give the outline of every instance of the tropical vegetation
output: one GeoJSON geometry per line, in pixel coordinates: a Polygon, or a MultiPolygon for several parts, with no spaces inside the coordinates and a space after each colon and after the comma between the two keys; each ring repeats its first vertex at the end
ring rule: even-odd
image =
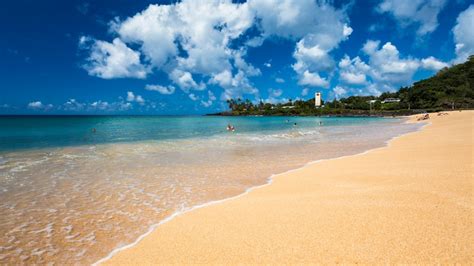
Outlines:
{"type": "Polygon", "coordinates": [[[255,104],[249,100],[235,99],[231,99],[227,101],[230,110],[226,112],[218,113],[218,115],[335,115],[402,115],[414,113],[456,109],[474,109],[474,56],[470,56],[468,60],[464,63],[444,68],[430,78],[416,82],[412,86],[400,88],[397,92],[385,92],[378,96],[352,96],[340,99],[335,99],[329,102],[323,102],[323,106],[319,108],[315,108],[314,99],[289,101],[285,103],[279,103],[275,104],[261,101],[255,104]]]}

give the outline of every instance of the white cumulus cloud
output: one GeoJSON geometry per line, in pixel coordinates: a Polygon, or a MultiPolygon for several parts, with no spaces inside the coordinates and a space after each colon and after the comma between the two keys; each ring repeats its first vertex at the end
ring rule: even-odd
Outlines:
{"type": "Polygon", "coordinates": [[[305,70],[301,76],[299,80],[298,84],[303,86],[320,87],[326,88],[329,87],[329,82],[327,79],[320,77],[318,73],[312,73],[307,70],[305,70]]]}
{"type": "Polygon", "coordinates": [[[269,91],[269,95],[272,97],[279,97],[283,94],[283,90],[279,89],[270,89],[269,91]]]}
{"type": "MultiPolygon", "coordinates": [[[[115,38],[111,41],[96,40],[90,37],[80,37],[79,46],[89,52],[84,67],[90,75],[106,79],[117,78],[143,78],[155,74],[165,75],[169,80],[170,86],[148,84],[144,89],[165,94],[174,94],[177,88],[186,93],[191,100],[200,100],[201,105],[209,108],[217,98],[223,100],[251,95],[260,100],[260,93],[253,83],[251,78],[261,75],[261,70],[247,61],[248,50],[260,46],[265,42],[285,39],[294,43],[292,68],[296,74],[297,83],[304,88],[301,94],[306,95],[312,87],[329,88],[334,79],[338,79],[331,93],[338,95],[357,93],[378,93],[410,84],[417,70],[424,69],[435,71],[444,67],[448,64],[432,56],[425,58],[416,58],[402,54],[392,42],[382,43],[376,40],[368,40],[362,49],[365,55],[352,58],[346,55],[342,59],[334,58],[335,50],[353,33],[345,7],[335,8],[332,1],[304,0],[250,0],[243,2],[228,0],[185,0],[170,4],[153,4],[132,16],[111,21],[109,31],[115,38]],[[221,87],[220,97],[216,97],[209,89],[216,86],[221,87]]],[[[391,15],[403,27],[416,27],[419,37],[434,32],[438,25],[437,16],[446,4],[448,0],[380,0],[376,11],[391,15]]],[[[460,14],[453,30],[456,46],[457,61],[465,60],[474,50],[473,28],[474,6],[472,5],[460,14]]],[[[131,93],[124,102],[132,107],[133,102],[149,105],[142,96],[131,93]]],[[[272,92],[269,97],[273,101],[282,100],[272,92]]],[[[274,62],[270,60],[263,63],[263,67],[271,67],[274,62]]],[[[284,79],[276,77],[275,82],[284,83],[284,79]]],[[[68,105],[79,107],[77,102],[68,105]]]]}
{"type": "MultiPolygon", "coordinates": [[[[334,63],[329,53],[351,34],[353,30],[348,24],[348,19],[344,9],[337,9],[325,1],[303,0],[252,0],[242,3],[236,3],[230,0],[208,0],[202,1],[185,0],[172,4],[153,4],[133,16],[111,22],[110,32],[117,36],[111,43],[86,37],[80,39],[80,47],[88,49],[90,54],[84,67],[91,75],[107,79],[129,77],[144,78],[153,72],[164,72],[174,84],[188,94],[195,90],[205,90],[207,84],[218,85],[223,89],[221,96],[223,100],[248,94],[258,97],[258,91],[253,85],[250,78],[261,74],[260,70],[247,62],[245,58],[248,47],[258,47],[267,39],[275,36],[299,41],[294,54],[296,62],[293,66],[302,83],[306,83],[310,86],[321,84],[327,86],[325,82],[316,82],[317,76],[323,81],[327,78],[321,78],[322,72],[330,70],[334,63]],[[259,34],[236,46],[235,41],[245,35],[249,28],[258,29],[259,34]]],[[[271,66],[269,61],[266,66],[271,66]]]]}
{"type": "Polygon", "coordinates": [[[107,112],[126,111],[132,109],[132,105],[130,102],[118,101],[110,103],[106,101],[102,101],[100,100],[90,103],[87,107],[87,111],[91,111],[94,112],[96,111],[107,112]]]}
{"type": "Polygon", "coordinates": [[[63,104],[63,109],[67,111],[81,111],[85,109],[86,105],[85,103],[80,102],[75,99],[70,99],[63,104]]]}
{"type": "Polygon", "coordinates": [[[368,57],[368,62],[364,62],[360,57],[351,58],[346,55],[341,59],[338,65],[339,69],[339,84],[333,90],[334,94],[339,97],[350,92],[360,95],[377,95],[385,91],[392,91],[397,89],[401,86],[407,86],[413,82],[413,77],[418,70],[424,69],[436,71],[449,65],[432,56],[422,59],[415,58],[408,56],[402,56],[396,46],[389,42],[381,46],[380,40],[369,40],[363,45],[362,50],[368,57]]]}
{"type": "Polygon", "coordinates": [[[288,98],[281,98],[281,97],[283,94],[283,90],[281,89],[268,89],[268,98],[263,100],[263,102],[277,104],[275,103],[280,103],[287,102],[288,100],[288,98]]]}
{"type": "Polygon", "coordinates": [[[38,109],[38,108],[42,108],[43,106],[42,102],[40,101],[36,101],[34,102],[30,102],[28,105],[29,108],[38,109]]]}
{"type": "Polygon", "coordinates": [[[385,81],[396,84],[409,82],[414,74],[418,69],[420,65],[419,60],[411,58],[400,58],[400,54],[397,48],[390,42],[385,43],[382,47],[379,48],[380,41],[369,41],[364,45],[363,50],[369,57],[369,63],[371,70],[371,77],[376,80],[381,81],[385,81]]]}
{"type": "MultiPolygon", "coordinates": [[[[124,42],[138,44],[140,51],[148,60],[153,68],[166,72],[174,83],[187,93],[191,90],[205,90],[205,78],[212,79],[223,71],[230,71],[234,68],[240,69],[235,63],[235,49],[230,48],[230,43],[244,33],[254,22],[254,17],[247,4],[236,4],[229,1],[194,1],[186,0],[175,4],[167,5],[151,5],[143,11],[123,21],[116,21],[113,28],[124,42]],[[185,55],[178,52],[180,48],[185,51],[185,55]]],[[[233,84],[227,83],[228,87],[233,84]]]]}
{"type": "Polygon", "coordinates": [[[107,110],[109,107],[110,106],[108,102],[99,100],[100,101],[96,101],[90,104],[91,109],[96,110],[107,110]]]}
{"type": "Polygon", "coordinates": [[[193,93],[191,93],[188,95],[191,100],[196,101],[200,98],[193,93]]]}
{"type": "Polygon", "coordinates": [[[347,90],[344,88],[340,86],[336,86],[333,90],[334,93],[337,98],[339,98],[343,96],[347,93],[347,90]]]}
{"type": "Polygon", "coordinates": [[[400,25],[402,27],[406,27],[413,24],[417,25],[417,35],[422,36],[431,33],[438,27],[438,21],[437,17],[441,10],[445,7],[447,0],[383,0],[379,5],[377,9],[380,13],[388,13],[392,15],[400,25]]]}
{"type": "Polygon", "coordinates": [[[193,78],[191,73],[186,71],[178,70],[180,69],[174,69],[170,74],[170,79],[176,83],[183,91],[188,92],[193,89],[196,90],[204,90],[206,87],[204,83],[202,83],[198,84],[193,78]]]}
{"type": "MultiPolygon", "coordinates": [[[[89,75],[96,76],[106,79],[119,78],[138,78],[142,79],[146,77],[148,72],[147,68],[140,63],[140,53],[129,48],[121,39],[115,38],[112,43],[98,40],[89,40],[93,43],[88,46],[90,50],[90,55],[87,59],[87,63],[83,67],[88,71],[89,75]]],[[[87,37],[82,37],[80,41],[80,45],[86,45],[87,37]]]]}
{"type": "Polygon", "coordinates": [[[215,96],[213,92],[209,90],[208,93],[208,99],[207,101],[201,100],[201,104],[205,107],[210,107],[217,98],[215,96]]]}
{"type": "Polygon", "coordinates": [[[343,19],[343,12],[335,9],[330,5],[323,1],[305,0],[249,0],[248,5],[255,15],[261,21],[259,26],[263,29],[263,34],[267,36],[272,35],[289,38],[300,39],[310,33],[317,34],[321,33],[332,39],[338,39],[339,35],[350,34],[351,30],[348,26],[344,27],[343,19]]]}
{"type": "Polygon", "coordinates": [[[140,104],[143,104],[145,101],[141,95],[137,95],[135,99],[136,102],[140,104]]]}
{"type": "Polygon", "coordinates": [[[37,110],[48,110],[53,108],[54,106],[51,104],[44,104],[40,101],[34,101],[29,103],[28,103],[27,107],[30,109],[37,110]]]}
{"type": "Polygon", "coordinates": [[[151,91],[156,91],[162,94],[169,95],[173,94],[175,91],[175,87],[171,86],[168,86],[154,85],[149,84],[145,86],[145,89],[151,91]]]}
{"type": "Polygon", "coordinates": [[[453,29],[455,44],[456,42],[455,50],[457,57],[454,61],[456,63],[460,63],[466,61],[469,56],[474,54],[474,5],[470,5],[465,11],[461,12],[457,18],[457,23],[453,29]]]}
{"type": "Polygon", "coordinates": [[[135,95],[133,92],[129,91],[128,90],[126,100],[129,102],[135,102],[141,105],[143,105],[145,102],[144,98],[140,95],[135,95]]]}
{"type": "MultiPolygon", "coordinates": [[[[301,35],[302,38],[298,41],[293,56],[296,61],[292,66],[299,78],[299,84],[327,88],[329,82],[327,73],[334,69],[335,64],[330,52],[337,48],[339,43],[347,39],[353,30],[346,24],[347,18],[343,10],[338,10],[324,2],[306,1],[297,1],[296,6],[300,6],[298,13],[295,11],[296,20],[301,29],[304,29],[305,34],[301,35]],[[327,74],[328,78],[322,77],[323,73],[327,74]]],[[[299,29],[297,29],[289,36],[299,36],[299,29]]]]}
{"type": "Polygon", "coordinates": [[[429,57],[421,60],[422,66],[422,67],[426,69],[431,70],[437,71],[445,67],[446,67],[450,66],[448,64],[437,59],[432,56],[429,57]]]}
{"type": "Polygon", "coordinates": [[[339,63],[339,70],[340,80],[347,84],[356,85],[363,85],[367,83],[367,79],[366,74],[370,71],[370,67],[358,57],[352,58],[351,60],[349,56],[345,55],[339,63]]]}

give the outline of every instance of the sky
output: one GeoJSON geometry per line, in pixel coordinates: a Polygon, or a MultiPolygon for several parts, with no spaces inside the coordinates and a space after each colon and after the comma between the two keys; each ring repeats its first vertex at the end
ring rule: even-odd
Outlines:
{"type": "Polygon", "coordinates": [[[467,0],[338,0],[333,1],[299,0],[250,0],[246,1],[214,0],[155,1],[143,0],[103,0],[99,1],[57,0],[7,0],[2,2],[0,15],[0,114],[100,114],[183,115],[213,113],[227,109],[226,99],[238,98],[274,103],[313,98],[315,92],[321,92],[325,100],[356,95],[377,95],[386,91],[395,91],[416,81],[432,76],[441,68],[463,62],[474,53],[474,3],[467,0]]]}

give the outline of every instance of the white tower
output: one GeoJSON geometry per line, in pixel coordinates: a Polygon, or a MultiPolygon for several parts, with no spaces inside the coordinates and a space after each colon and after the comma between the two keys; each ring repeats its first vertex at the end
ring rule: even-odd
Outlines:
{"type": "Polygon", "coordinates": [[[316,92],[315,95],[315,107],[320,107],[321,105],[321,94],[320,92],[316,92]]]}

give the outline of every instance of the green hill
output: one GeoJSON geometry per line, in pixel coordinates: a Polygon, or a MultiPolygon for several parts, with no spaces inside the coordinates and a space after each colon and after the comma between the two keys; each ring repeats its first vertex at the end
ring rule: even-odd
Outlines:
{"type": "Polygon", "coordinates": [[[228,101],[230,111],[216,114],[219,115],[405,115],[418,112],[457,109],[474,109],[474,56],[470,56],[468,61],[464,63],[440,70],[436,75],[427,79],[416,82],[411,87],[402,87],[398,92],[387,92],[383,93],[379,96],[352,96],[324,103],[324,107],[318,108],[314,108],[314,98],[307,100],[290,101],[286,103],[274,104],[259,102],[261,103],[255,104],[248,100],[244,101],[240,99],[228,101]],[[394,98],[400,101],[386,101],[384,101],[389,98],[394,98]]]}
{"type": "Polygon", "coordinates": [[[405,88],[401,88],[396,95],[402,100],[402,103],[410,104],[412,108],[422,109],[437,108],[450,109],[454,105],[455,108],[474,108],[474,56],[471,56],[467,62],[440,70],[436,75],[430,78],[416,82],[411,87],[405,88]]]}

